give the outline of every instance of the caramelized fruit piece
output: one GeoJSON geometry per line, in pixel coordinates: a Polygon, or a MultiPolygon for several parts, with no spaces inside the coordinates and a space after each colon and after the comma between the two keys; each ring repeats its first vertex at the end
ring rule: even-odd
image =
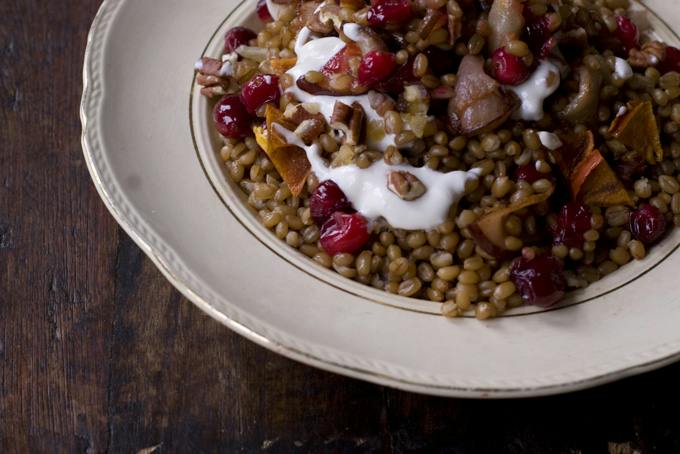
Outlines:
{"type": "Polygon", "coordinates": [[[651,101],[630,101],[627,106],[627,111],[622,115],[616,117],[610,126],[609,133],[631,150],[639,152],[652,164],[663,161],[664,153],[660,141],[660,137],[657,123],[654,114],[651,101]]]}

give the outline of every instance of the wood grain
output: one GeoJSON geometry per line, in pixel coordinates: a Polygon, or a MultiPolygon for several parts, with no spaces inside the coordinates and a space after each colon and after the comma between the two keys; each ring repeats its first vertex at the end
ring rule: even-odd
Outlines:
{"type": "Polygon", "coordinates": [[[487,402],[432,398],[383,388],[308,368],[267,352],[211,320],[176,292],[110,217],[93,188],[81,155],[78,110],[81,87],[81,66],[88,28],[99,4],[94,1],[49,2],[33,0],[0,1],[0,350],[0,452],[133,453],[155,446],[158,453],[191,452],[434,452],[475,453],[680,452],[680,365],[590,391],[545,399],[487,402]]]}

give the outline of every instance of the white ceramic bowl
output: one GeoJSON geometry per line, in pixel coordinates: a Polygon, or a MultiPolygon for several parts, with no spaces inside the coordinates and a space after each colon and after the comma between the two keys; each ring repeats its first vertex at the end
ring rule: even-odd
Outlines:
{"type": "MultiPolygon", "coordinates": [[[[105,0],[92,28],[84,67],[85,87],[81,111],[84,154],[97,189],[115,218],[175,286],[202,309],[227,326],[267,348],[310,365],[386,385],[431,394],[468,397],[517,397],[556,393],[588,387],[661,366],[677,359],[680,351],[680,292],[674,287],[675,271],[680,263],[680,232],[674,231],[642,261],[632,263],[583,291],[572,293],[561,306],[543,312],[531,307],[522,308],[485,324],[469,318],[449,320],[439,316],[439,304],[390,295],[353,282],[320,267],[281,242],[262,226],[237,187],[227,178],[216,154],[218,141],[210,125],[208,102],[198,94],[193,79],[193,64],[201,55],[218,56],[225,30],[239,24],[255,26],[254,0],[239,3],[219,1],[105,0]]],[[[661,0],[649,0],[646,5],[666,21],[680,27],[680,10],[661,0]]],[[[664,40],[677,43],[677,39],[657,16],[647,15],[664,40]]]]}

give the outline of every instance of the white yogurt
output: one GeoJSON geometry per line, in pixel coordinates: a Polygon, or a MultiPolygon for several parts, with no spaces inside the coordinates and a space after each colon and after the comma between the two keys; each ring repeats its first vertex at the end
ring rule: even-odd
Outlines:
{"type": "Polygon", "coordinates": [[[627,80],[633,77],[633,71],[630,65],[627,60],[617,57],[616,56],[615,61],[614,73],[620,80],[627,80]]]}
{"type": "Polygon", "coordinates": [[[539,121],[544,117],[543,104],[545,100],[556,91],[560,84],[560,71],[558,66],[554,63],[547,60],[543,60],[535,71],[527,81],[517,86],[504,86],[505,89],[513,92],[520,98],[521,104],[520,108],[513,116],[513,118],[528,121],[539,121]]]}
{"type": "Polygon", "coordinates": [[[280,5],[275,3],[271,0],[266,0],[266,2],[267,8],[273,20],[277,20],[281,15],[285,9],[287,5],[280,5]]]}
{"type": "Polygon", "coordinates": [[[361,26],[355,23],[346,23],[343,27],[343,31],[346,36],[353,41],[358,42],[361,38],[361,26]]]}
{"type": "Polygon", "coordinates": [[[219,72],[220,76],[233,76],[233,68],[234,64],[238,61],[239,56],[235,51],[230,53],[226,54],[222,57],[223,64],[219,72]]]}
{"type": "MultiPolygon", "coordinates": [[[[295,45],[295,52],[297,56],[297,64],[287,72],[295,82],[309,71],[319,71],[328,61],[332,57],[344,48],[346,44],[339,37],[324,37],[309,41],[312,32],[305,26],[298,34],[295,45]]],[[[350,96],[327,96],[313,95],[301,89],[295,83],[285,91],[292,94],[299,102],[317,104],[320,112],[329,123],[334,108],[335,102],[339,101],[347,105],[357,102],[362,106],[368,122],[374,121],[383,122],[383,118],[370,106],[368,95],[350,96]]],[[[394,145],[395,134],[386,134],[379,140],[368,139],[368,145],[383,152],[388,146],[394,145]]]]}
{"type": "Polygon", "coordinates": [[[388,165],[382,160],[377,161],[364,170],[353,164],[334,168],[326,165],[320,154],[320,150],[318,144],[305,145],[297,135],[278,124],[272,125],[285,139],[287,143],[298,146],[305,151],[313,171],[320,181],[332,180],[341,188],[355,209],[371,222],[383,217],[392,227],[411,230],[433,228],[443,223],[447,218],[451,204],[457,202],[464,196],[466,182],[479,178],[479,170],[463,171],[455,171],[447,173],[438,172],[426,167],[417,168],[410,165],[388,165]],[[424,195],[414,201],[405,201],[389,190],[387,186],[388,174],[393,171],[405,171],[414,175],[426,186],[427,190],[424,195]]]}
{"type": "Polygon", "coordinates": [[[553,133],[546,131],[539,131],[538,136],[543,146],[548,149],[552,151],[556,150],[563,146],[563,143],[557,135],[553,133]]]}

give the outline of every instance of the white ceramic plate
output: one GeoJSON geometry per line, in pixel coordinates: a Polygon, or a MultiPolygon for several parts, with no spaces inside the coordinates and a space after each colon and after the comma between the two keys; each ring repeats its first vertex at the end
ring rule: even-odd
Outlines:
{"type": "MultiPolygon", "coordinates": [[[[582,292],[574,293],[561,307],[542,313],[528,307],[485,324],[472,319],[448,320],[438,315],[438,304],[395,297],[352,282],[315,265],[274,238],[243,203],[243,195],[226,179],[215,155],[216,143],[208,121],[208,106],[193,84],[193,63],[202,55],[218,55],[224,30],[238,24],[254,24],[254,1],[200,0],[106,0],[93,25],[84,66],[85,86],[81,111],[84,153],[97,190],[116,219],[182,293],[220,322],[257,343],[286,356],[317,367],[382,384],[429,394],[469,397],[518,397],[557,393],[588,387],[662,366],[676,360],[680,353],[680,291],[675,284],[680,263],[680,233],[674,232],[643,261],[631,264],[582,292]]],[[[666,21],[680,27],[680,10],[663,0],[650,0],[646,4],[666,21]]],[[[676,41],[669,30],[659,29],[664,39],[676,41]]]]}

